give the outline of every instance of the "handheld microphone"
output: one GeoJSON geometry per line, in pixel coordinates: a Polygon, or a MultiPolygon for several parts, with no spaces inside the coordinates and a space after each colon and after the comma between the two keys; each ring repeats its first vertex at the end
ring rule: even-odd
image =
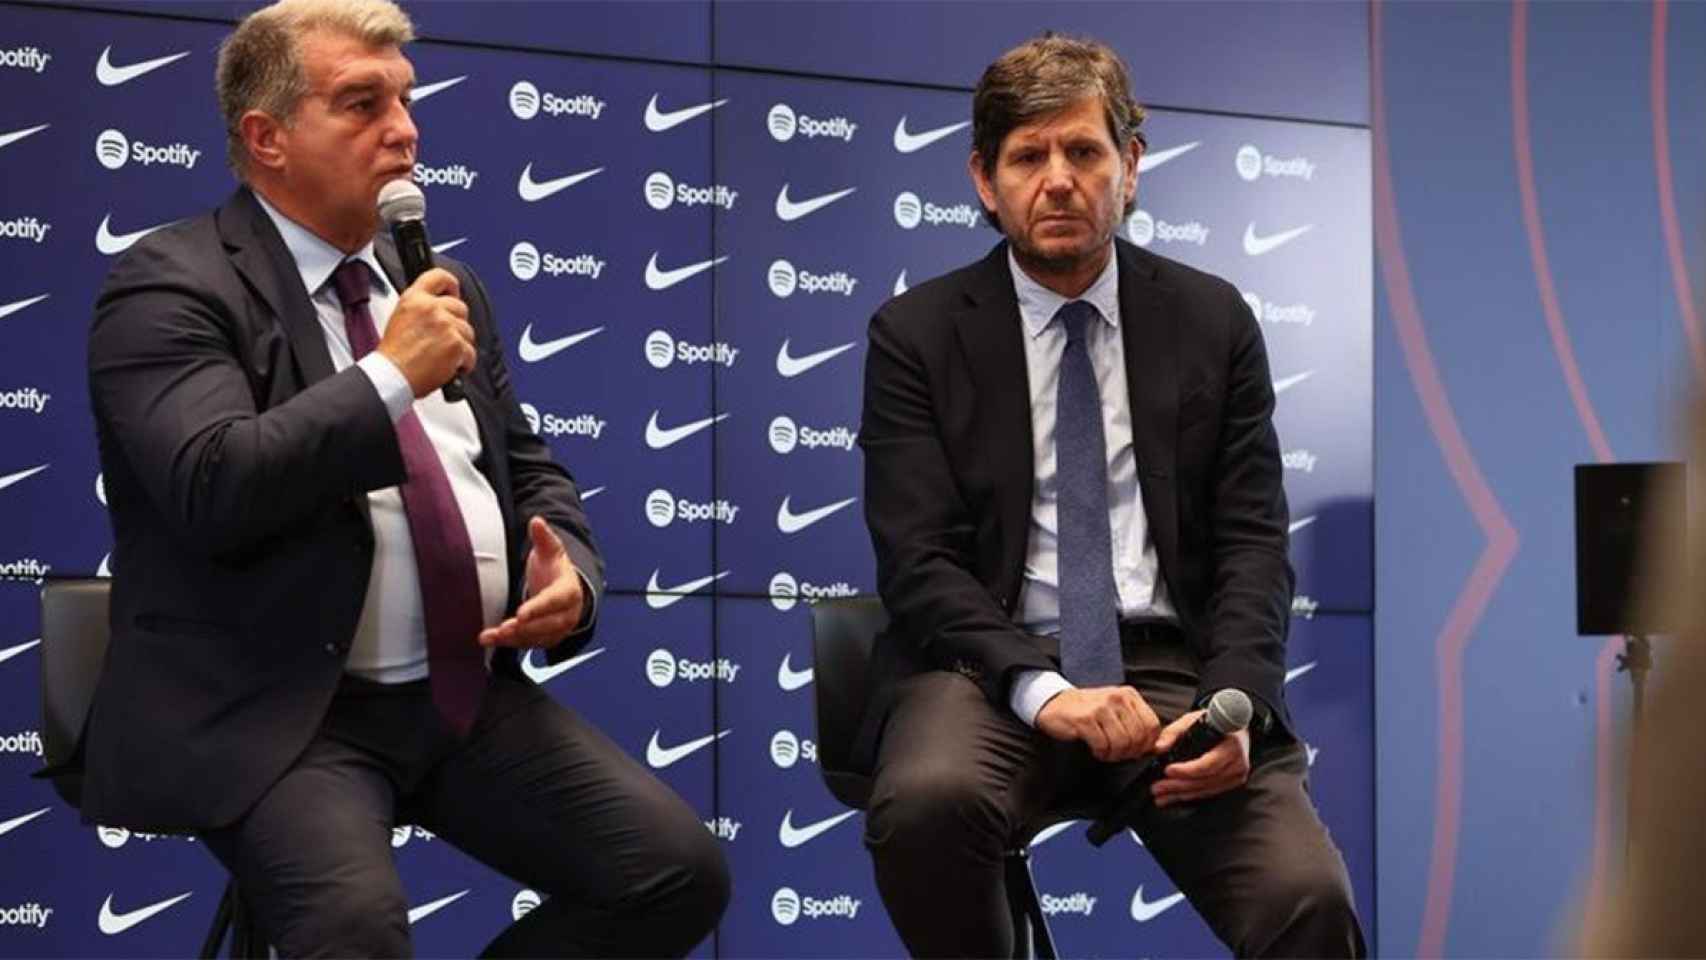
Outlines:
{"type": "MultiPolygon", "coordinates": [[[[379,192],[377,205],[380,218],[389,227],[401,261],[406,284],[411,284],[434,265],[433,254],[425,224],[425,198],[423,192],[409,179],[397,179],[386,183],[379,192]]],[[[457,372],[441,389],[446,402],[462,401],[465,396],[461,375],[457,372]]]]}
{"type": "Polygon", "coordinates": [[[1150,757],[1134,766],[1130,777],[1120,789],[1109,812],[1090,826],[1086,836],[1093,845],[1100,846],[1143,813],[1154,803],[1151,788],[1162,776],[1167,766],[1197,759],[1225,738],[1248,727],[1253,715],[1253,704],[1242,690],[1228,688],[1219,691],[1211,698],[1205,712],[1173,745],[1164,755],[1150,757]]]}

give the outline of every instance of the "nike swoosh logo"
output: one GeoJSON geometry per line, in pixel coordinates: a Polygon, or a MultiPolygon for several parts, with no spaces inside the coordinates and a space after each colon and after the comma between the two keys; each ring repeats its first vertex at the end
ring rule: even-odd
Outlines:
{"type": "Polygon", "coordinates": [[[1273,392],[1277,395],[1311,377],[1315,371],[1311,370],[1272,382],[1273,392]]]}
{"type": "Polygon", "coordinates": [[[658,106],[658,95],[654,94],[647,104],[644,121],[647,129],[654,133],[663,132],[689,120],[722,106],[728,102],[727,98],[670,111],[661,111],[658,106]]]}
{"type": "Polygon", "coordinates": [[[678,268],[666,270],[658,268],[656,252],[647,263],[645,274],[645,283],[650,290],[659,291],[669,288],[699,273],[712,268],[728,259],[727,255],[678,268]]]}
{"type": "Polygon", "coordinates": [[[779,841],[785,848],[796,848],[812,840],[859,813],[857,809],[849,811],[799,827],[794,826],[791,820],[792,810],[788,809],[779,827],[779,841]]]}
{"type": "Polygon", "coordinates": [[[602,486],[590,488],[580,492],[580,496],[583,503],[597,496],[605,491],[608,487],[602,486]]]}
{"type": "Polygon", "coordinates": [[[1141,884],[1134,893],[1131,905],[1131,917],[1140,924],[1148,922],[1179,903],[1185,898],[1181,891],[1148,903],[1143,898],[1143,888],[1141,884]]]}
{"type": "Polygon", "coordinates": [[[652,450],[662,450],[728,417],[728,413],[722,414],[670,428],[661,428],[658,423],[658,411],[654,411],[648,422],[645,432],[646,443],[652,450]]]}
{"type": "Polygon", "coordinates": [[[470,891],[464,890],[459,892],[410,909],[408,913],[408,923],[412,925],[467,895],[470,891]]]}
{"type": "Polygon", "coordinates": [[[1161,166],[1171,160],[1190,151],[1200,145],[1200,141],[1196,141],[1165,150],[1152,153],[1146,153],[1139,158],[1138,173],[1146,172],[1161,166]]]}
{"type": "Polygon", "coordinates": [[[47,469],[51,464],[43,464],[38,466],[0,477],[0,490],[3,490],[47,469]]]}
{"type": "Polygon", "coordinates": [[[598,648],[584,652],[554,665],[537,665],[534,660],[535,649],[530,648],[523,657],[521,661],[522,670],[535,684],[544,685],[557,676],[582,664],[602,654],[606,648],[598,648]]]}
{"type": "Polygon", "coordinates": [[[467,241],[467,237],[455,239],[438,244],[432,246],[434,253],[442,253],[459,246],[467,241]]]}
{"type": "Polygon", "coordinates": [[[105,555],[99,564],[96,573],[96,577],[109,578],[112,576],[110,565],[111,557],[111,552],[105,555]]]}
{"type": "Polygon", "coordinates": [[[1263,255],[1287,243],[1312,229],[1312,224],[1273,234],[1267,237],[1260,237],[1255,233],[1254,222],[1247,224],[1243,237],[1243,248],[1245,253],[1251,256],[1263,255]]]}
{"type": "Polygon", "coordinates": [[[728,575],[730,571],[724,571],[674,586],[666,587],[659,584],[658,579],[660,571],[655,569],[647,582],[647,605],[655,610],[662,610],[678,602],[693,593],[728,575]]]}
{"type": "Polygon", "coordinates": [[[1046,842],[1080,821],[1076,820],[1067,820],[1060,823],[1055,824],[1037,832],[1030,842],[1030,846],[1035,846],[1046,842]]]}
{"type": "Polygon", "coordinates": [[[857,188],[852,187],[800,201],[793,201],[788,197],[789,185],[785,183],[779,192],[775,204],[775,210],[777,217],[785,222],[795,221],[808,215],[855,192],[857,188]]]}
{"type": "Polygon", "coordinates": [[[34,127],[26,128],[0,135],[0,149],[48,128],[51,124],[43,124],[34,127]]]}
{"type": "Polygon", "coordinates": [[[189,55],[189,50],[179,53],[124,66],[115,66],[110,62],[111,45],[103,50],[97,63],[95,72],[98,82],[107,87],[117,86],[135,79],[185,57],[189,55]]]}
{"type": "Polygon", "coordinates": [[[521,174],[518,183],[518,194],[523,201],[537,202],[601,173],[605,168],[599,167],[544,181],[534,181],[531,175],[531,163],[527,163],[521,174]]]}
{"type": "Polygon", "coordinates": [[[778,684],[783,691],[791,692],[796,691],[812,683],[814,676],[814,668],[808,668],[804,670],[795,670],[791,668],[790,658],[792,654],[785,654],[784,658],[779,667],[777,675],[778,684]]]}
{"type": "Polygon", "coordinates": [[[663,769],[679,761],[728,734],[730,730],[725,730],[671,747],[662,747],[659,741],[660,731],[655,731],[647,745],[646,758],[649,765],[654,769],[663,769]]]}
{"type": "Polygon", "coordinates": [[[855,502],[857,498],[851,498],[796,514],[791,511],[790,496],[785,496],[777,511],[777,525],[780,531],[786,534],[793,534],[801,531],[855,502]]]}
{"type": "MultiPolygon", "coordinates": [[[[40,644],[40,639],[26,642],[0,651],[0,663],[3,663],[40,644]]],[[[1,834],[5,830],[0,830],[1,834]]]]}
{"type": "Polygon", "coordinates": [[[98,918],[98,927],[102,933],[110,936],[120,934],[168,909],[191,896],[192,891],[134,910],[122,913],[115,913],[112,909],[112,894],[108,896],[101,906],[98,918]]]}
{"type": "Polygon", "coordinates": [[[534,341],[531,336],[531,322],[524,329],[518,348],[519,355],[524,362],[535,363],[542,361],[605,330],[604,325],[554,339],[541,342],[534,341]]]}
{"type": "Polygon", "coordinates": [[[906,116],[902,115],[893,135],[893,146],[899,153],[906,154],[916,152],[970,125],[970,121],[960,122],[918,133],[909,133],[906,128],[906,116]]]}
{"type": "Polygon", "coordinates": [[[798,376],[856,346],[856,341],[835,347],[798,357],[791,356],[788,352],[791,340],[785,339],[779,350],[776,360],[776,370],[784,379],[798,376]]]}
{"type": "Polygon", "coordinates": [[[893,296],[899,296],[908,291],[907,277],[906,272],[903,268],[895,282],[893,289],[893,296]]]}
{"type": "Polygon", "coordinates": [[[168,221],[130,233],[114,235],[110,230],[110,213],[99,224],[96,236],[96,247],[100,253],[110,256],[124,252],[138,240],[150,233],[170,225],[177,221],[168,221]]]}
{"type": "Polygon", "coordinates": [[[0,306],[0,320],[49,298],[49,293],[33,297],[0,306]]]}
{"type": "Polygon", "coordinates": [[[1288,529],[1288,533],[1294,534],[1312,524],[1316,521],[1318,515],[1311,515],[1300,520],[1290,523],[1288,529]]]}
{"type": "Polygon", "coordinates": [[[3,835],[25,824],[46,814],[51,808],[45,807],[32,813],[22,815],[12,819],[0,822],[0,835],[3,835]]]}
{"type": "Polygon", "coordinates": [[[1313,766],[1320,751],[1319,748],[1306,745],[1307,763],[1309,767],[1313,766]]]}
{"type": "Polygon", "coordinates": [[[1313,661],[1289,670],[1285,673],[1284,683],[1288,684],[1311,672],[1318,665],[1318,661],[1313,661]]]}
{"type": "Polygon", "coordinates": [[[466,80],[468,75],[463,75],[446,80],[414,87],[411,92],[411,101],[417,104],[422,100],[452,87],[466,80]]]}

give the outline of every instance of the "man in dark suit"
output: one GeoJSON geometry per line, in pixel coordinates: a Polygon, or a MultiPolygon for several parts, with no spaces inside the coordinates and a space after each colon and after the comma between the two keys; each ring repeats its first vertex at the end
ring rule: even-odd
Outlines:
{"type": "Polygon", "coordinates": [[[918,956],[1011,956],[1013,931],[1005,903],[1001,854],[1029,822],[1057,804],[1108,807],[1138,760],[1167,751],[1219,689],[1241,689],[1255,704],[1257,721],[1193,761],[1168,765],[1132,827],[1220,938],[1241,956],[1343,956],[1364,952],[1343,862],[1305,794],[1306,757],[1284,705],[1284,647],[1293,582],[1269,369],[1258,325],[1231,284],[1115,240],[1115,228],[1134,207],[1142,109],[1131,99],[1125,66],[1104,44],[1047,35],[1010,50],[986,70],[974,97],[974,148],[968,168],[988,217],[1008,238],[984,259],[888,302],[872,320],[860,442],[865,454],[867,515],[878,563],[878,585],[894,624],[877,642],[874,689],[858,748],[875,766],[866,837],[885,904],[908,948],[918,956]]]}
{"type": "Polygon", "coordinates": [[[233,167],[244,185],[217,211],[150,235],[115,266],[99,299],[89,347],[90,383],[115,537],[111,645],[87,734],[84,814],[102,823],[197,832],[238,881],[270,942],[284,955],[395,956],[410,953],[407,902],[390,854],[392,825],[415,822],[548,899],[493,940],[489,953],[514,956],[683,955],[713,928],[729,895],[723,855],[689,807],[583,719],[525,679],[518,655],[535,647],[556,663],[591,638],[604,578],[576,488],[527,425],[512,391],[485,291],[469,269],[448,259],[407,285],[394,248],[378,234],[375,199],[383,183],[411,174],[418,138],[407,107],[414,71],[401,51],[413,28],[390,0],[287,0],[245,18],[221,49],[217,80],[233,167]],[[459,372],[467,401],[449,402],[439,388],[459,372]]]}

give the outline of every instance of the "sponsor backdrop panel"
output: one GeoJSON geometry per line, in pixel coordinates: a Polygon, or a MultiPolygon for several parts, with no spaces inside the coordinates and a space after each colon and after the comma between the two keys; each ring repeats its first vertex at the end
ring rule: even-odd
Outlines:
{"type": "Polygon", "coordinates": [[[871,6],[846,0],[805,4],[768,1],[714,3],[714,47],[718,64],[970,88],[990,61],[1011,46],[1046,29],[1097,36],[1114,46],[1130,66],[1140,99],[1161,104],[1345,123],[1368,122],[1367,5],[1298,2],[1189,4],[1146,2],[1111,7],[1099,2],[1066,2],[1038,5],[1004,0],[970,6],[949,0],[907,3],[904,16],[873,16],[871,6]]]}
{"type": "Polygon", "coordinates": [[[722,597],[718,600],[717,653],[727,664],[741,666],[737,681],[719,687],[718,728],[729,732],[718,744],[718,802],[734,883],[733,898],[721,926],[719,949],[724,956],[763,957],[900,956],[905,955],[878,896],[863,842],[864,815],[841,805],[822,784],[816,736],[810,618],[806,605],[786,598],[760,599],[722,597]]]}

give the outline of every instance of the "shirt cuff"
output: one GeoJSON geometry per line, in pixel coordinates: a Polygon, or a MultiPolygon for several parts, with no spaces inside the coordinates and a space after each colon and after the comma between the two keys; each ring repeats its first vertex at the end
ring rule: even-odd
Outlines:
{"type": "Polygon", "coordinates": [[[587,630],[596,622],[598,601],[598,595],[590,580],[577,568],[575,572],[580,579],[582,584],[584,601],[582,614],[579,622],[571,632],[570,636],[577,635],[587,630]]]}
{"type": "Polygon", "coordinates": [[[414,398],[411,386],[395,363],[377,351],[372,351],[356,363],[368,377],[386,408],[394,424],[411,408],[414,398]]]}
{"type": "Polygon", "coordinates": [[[1025,670],[1018,673],[1012,685],[1009,700],[1012,711],[1026,724],[1034,728],[1037,716],[1050,699],[1066,690],[1075,689],[1074,685],[1058,672],[1046,670],[1025,670]]]}

